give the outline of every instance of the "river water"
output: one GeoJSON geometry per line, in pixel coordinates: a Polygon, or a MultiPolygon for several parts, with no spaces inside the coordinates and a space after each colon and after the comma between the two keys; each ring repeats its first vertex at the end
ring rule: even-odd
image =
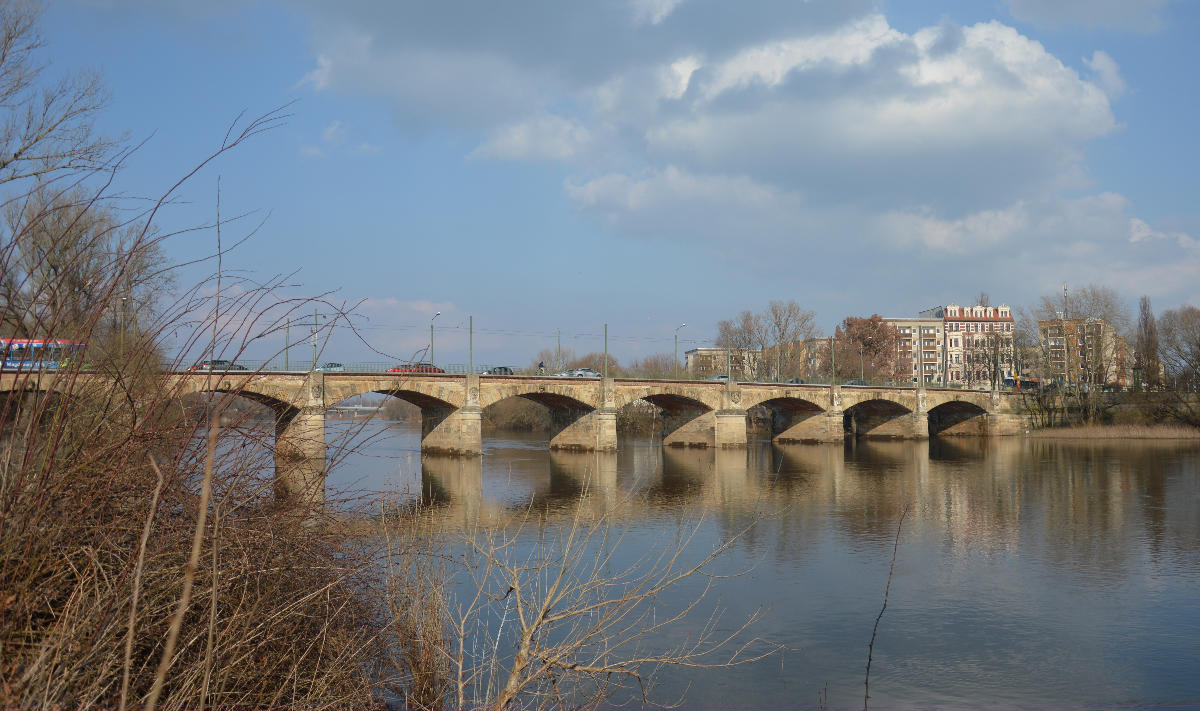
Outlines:
{"type": "MultiPolygon", "coordinates": [[[[870,681],[870,707],[959,708],[965,706],[1108,708],[1200,708],[1200,447],[1197,443],[1077,442],[1006,438],[777,446],[761,441],[743,451],[665,450],[650,442],[625,442],[615,455],[550,453],[544,437],[511,435],[485,438],[482,459],[420,459],[418,426],[396,423],[329,423],[330,442],[358,441],[353,453],[331,455],[330,489],[414,497],[425,486],[449,525],[472,526],[532,509],[548,513],[544,526],[563,526],[580,510],[614,513],[628,530],[622,545],[650,547],[695,524],[697,556],[735,535],[739,536],[713,570],[743,574],[719,581],[706,600],[724,607],[727,626],[764,608],[764,617],[751,632],[787,649],[763,661],[731,669],[663,671],[655,698],[693,708],[862,707],[868,646],[896,555],[889,596],[875,639],[870,681]]],[[[697,592],[694,585],[680,588],[681,604],[697,592]]]]}

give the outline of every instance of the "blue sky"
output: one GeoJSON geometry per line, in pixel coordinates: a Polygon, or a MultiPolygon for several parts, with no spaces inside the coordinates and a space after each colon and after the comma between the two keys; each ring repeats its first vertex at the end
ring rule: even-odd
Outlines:
{"type": "MultiPolygon", "coordinates": [[[[146,141],[118,179],[129,195],[156,195],[216,147],[238,112],[256,115],[292,101],[289,120],[197,175],[159,224],[171,230],[213,219],[218,176],[223,215],[257,211],[244,225],[267,221],[225,264],[260,279],[293,272],[291,296],[333,291],[337,300],[357,304],[374,348],[404,356],[423,346],[436,311],[438,361],[465,362],[467,315],[476,319],[476,362],[523,364],[556,338],[579,353],[600,350],[603,324],[609,323],[610,350],[623,361],[672,349],[672,330],[682,322],[681,348],[710,343],[717,320],[790,298],[813,310],[826,332],[845,315],[904,315],[985,292],[1018,307],[1071,283],[1111,284],[1131,302],[1147,293],[1159,310],[1200,300],[1200,211],[1196,205],[1198,4],[1165,0],[1032,0],[888,2],[833,0],[739,3],[693,0],[615,0],[611,2],[431,3],[298,0],[248,3],[64,0],[48,5],[43,25],[53,72],[98,69],[113,98],[100,121],[103,131],[146,141]]],[[[174,240],[167,248],[180,261],[212,250],[215,235],[201,231],[174,240]]],[[[327,347],[331,360],[380,358],[342,332],[327,347]]],[[[203,278],[212,267],[194,267],[180,276],[183,282],[203,278]]]]}

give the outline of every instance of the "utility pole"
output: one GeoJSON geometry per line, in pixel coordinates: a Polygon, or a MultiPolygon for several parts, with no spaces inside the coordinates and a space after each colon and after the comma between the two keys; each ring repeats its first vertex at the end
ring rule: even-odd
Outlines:
{"type": "Polygon", "coordinates": [[[434,366],[434,322],[439,315],[440,317],[440,310],[431,318],[430,325],[430,335],[428,353],[430,366],[434,366]]]}
{"type": "Polygon", "coordinates": [[[561,371],[563,366],[561,356],[561,329],[556,329],[556,347],[555,358],[556,372],[561,371]]]}
{"type": "Polygon", "coordinates": [[[284,353],[285,365],[284,370],[289,372],[290,368],[289,360],[290,340],[290,316],[285,321],[285,342],[284,353]]]}
{"type": "Polygon", "coordinates": [[[604,351],[603,378],[608,379],[608,325],[604,323],[604,351]]]}
{"type": "Polygon", "coordinates": [[[318,313],[315,307],[314,309],[314,317],[311,334],[312,346],[312,371],[316,371],[318,356],[318,339],[317,335],[318,321],[318,313]]]}
{"type": "Polygon", "coordinates": [[[469,315],[469,359],[468,372],[474,374],[473,359],[473,315],[469,315]]]}
{"type": "Polygon", "coordinates": [[[678,346],[678,332],[681,328],[686,327],[687,323],[683,323],[675,329],[674,336],[674,348],[675,352],[674,363],[674,369],[675,373],[674,376],[676,380],[679,378],[678,346]]]}

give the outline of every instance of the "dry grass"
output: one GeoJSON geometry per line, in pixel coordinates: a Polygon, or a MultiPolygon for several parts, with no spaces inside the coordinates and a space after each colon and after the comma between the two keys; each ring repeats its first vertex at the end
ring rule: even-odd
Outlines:
{"type": "Polygon", "coordinates": [[[1119,425],[1089,425],[1033,430],[1028,436],[1041,439],[1077,439],[1100,440],[1200,440],[1200,429],[1177,425],[1137,425],[1121,424],[1119,425]]]}

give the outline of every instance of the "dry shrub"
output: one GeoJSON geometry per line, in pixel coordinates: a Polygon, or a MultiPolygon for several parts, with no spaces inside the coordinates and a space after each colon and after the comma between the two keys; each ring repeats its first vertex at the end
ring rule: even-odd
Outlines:
{"type": "MultiPolygon", "coordinates": [[[[150,225],[172,192],[133,216],[115,209],[102,193],[84,194],[79,182],[59,188],[52,180],[8,201],[39,207],[16,210],[0,245],[0,320],[7,335],[89,341],[87,354],[55,372],[6,372],[0,406],[0,707],[47,708],[77,707],[187,709],[209,707],[297,708],[368,707],[378,703],[372,692],[382,610],[372,599],[375,565],[369,550],[346,534],[338,520],[301,500],[275,502],[271,432],[249,418],[228,420],[237,391],[215,395],[214,409],[225,412],[229,427],[212,426],[188,416],[178,385],[161,357],[169,334],[182,351],[233,359],[277,303],[273,286],[223,280],[198,285],[172,302],[145,298],[144,289],[160,289],[158,246],[171,235],[157,234],[150,225]],[[61,309],[86,297],[88,309],[61,309]]],[[[215,156],[273,125],[281,116],[272,113],[231,131],[215,156]]],[[[305,304],[283,304],[284,316],[305,304]]]]}

